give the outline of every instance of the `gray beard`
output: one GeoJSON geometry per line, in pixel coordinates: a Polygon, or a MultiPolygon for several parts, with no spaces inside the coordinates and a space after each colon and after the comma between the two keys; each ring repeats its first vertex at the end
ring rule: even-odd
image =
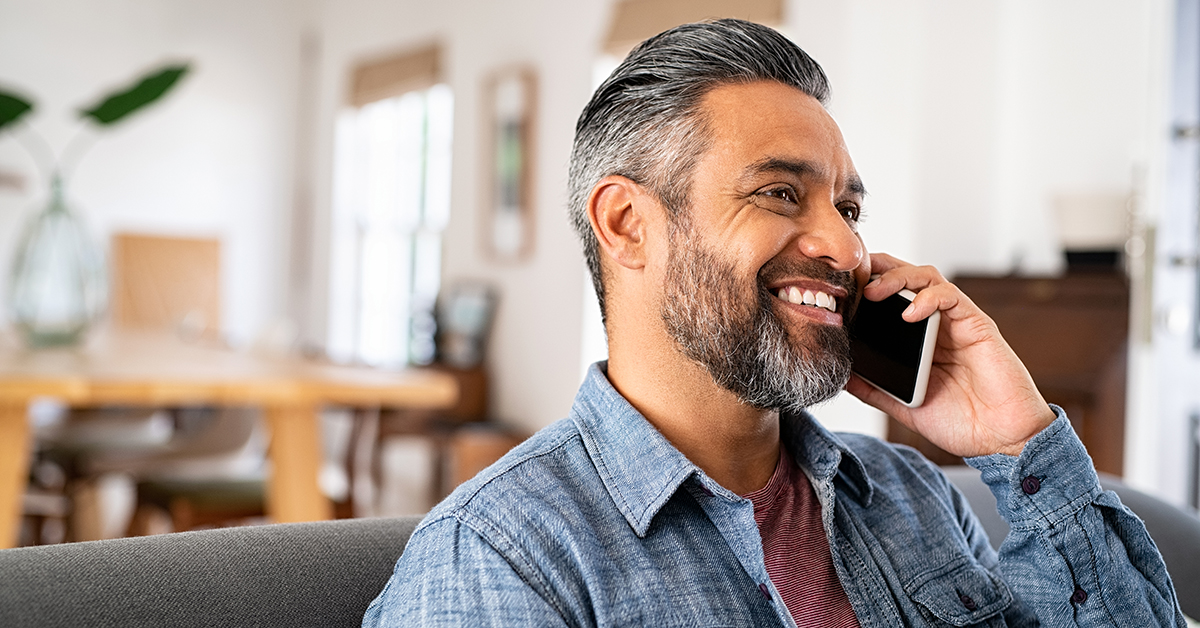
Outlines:
{"type": "Polygon", "coordinates": [[[845,288],[850,292],[846,302],[855,303],[856,286],[848,273],[838,273],[817,262],[799,269],[765,267],[757,279],[757,299],[747,299],[735,278],[735,268],[713,253],[694,243],[696,238],[685,231],[677,236],[669,256],[661,315],[669,333],[687,357],[705,367],[715,382],[750,406],[793,413],[836,397],[849,379],[851,366],[849,334],[844,326],[811,325],[802,330],[808,337],[794,341],[773,308],[771,295],[766,291],[764,278],[785,271],[817,278],[845,288]]]}

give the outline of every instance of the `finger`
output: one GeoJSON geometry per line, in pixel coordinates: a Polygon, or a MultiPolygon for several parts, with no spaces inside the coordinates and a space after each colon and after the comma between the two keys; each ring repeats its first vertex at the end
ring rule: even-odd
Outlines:
{"type": "Polygon", "coordinates": [[[933,286],[948,283],[938,270],[931,266],[915,266],[906,264],[891,268],[880,275],[865,287],[863,293],[872,300],[878,301],[898,292],[902,289],[909,289],[915,293],[933,286]]]}
{"type": "Polygon", "coordinates": [[[881,300],[894,293],[898,289],[888,291],[896,282],[892,279],[884,280],[883,276],[896,269],[911,265],[886,253],[872,253],[870,257],[872,280],[864,287],[863,295],[873,301],[881,300]]]}
{"type": "Polygon", "coordinates": [[[902,314],[903,319],[910,322],[916,322],[927,318],[936,311],[943,311],[943,316],[953,321],[983,314],[981,310],[963,293],[953,283],[946,282],[932,286],[917,293],[912,303],[902,314]]]}
{"type": "Polygon", "coordinates": [[[892,269],[912,265],[887,253],[870,253],[872,273],[882,273],[892,269]]]}
{"type": "Polygon", "coordinates": [[[936,311],[942,310],[947,311],[956,308],[960,303],[958,296],[962,295],[950,284],[942,284],[919,291],[912,302],[902,314],[902,318],[909,322],[916,322],[929,317],[936,311]]]}

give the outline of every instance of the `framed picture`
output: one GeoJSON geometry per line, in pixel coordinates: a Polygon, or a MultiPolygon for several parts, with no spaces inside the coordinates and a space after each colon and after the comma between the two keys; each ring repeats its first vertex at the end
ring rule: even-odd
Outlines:
{"type": "Polygon", "coordinates": [[[534,246],[535,216],[533,180],[536,79],[532,68],[518,67],[497,72],[487,80],[484,91],[485,123],[484,173],[483,244],[488,258],[502,262],[520,262],[531,256],[534,246]]]}

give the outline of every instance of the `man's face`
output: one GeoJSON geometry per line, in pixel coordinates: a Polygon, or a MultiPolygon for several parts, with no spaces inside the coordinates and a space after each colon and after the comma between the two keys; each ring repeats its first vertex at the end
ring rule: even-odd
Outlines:
{"type": "Polygon", "coordinates": [[[718,87],[705,98],[704,109],[713,140],[711,149],[700,159],[693,173],[689,205],[674,225],[664,279],[662,314],[667,329],[687,356],[705,366],[718,384],[736,393],[743,402],[759,407],[797,410],[837,395],[850,375],[849,340],[844,325],[870,272],[869,259],[856,229],[863,191],[836,124],[816,100],[793,88],[773,82],[718,87]]]}

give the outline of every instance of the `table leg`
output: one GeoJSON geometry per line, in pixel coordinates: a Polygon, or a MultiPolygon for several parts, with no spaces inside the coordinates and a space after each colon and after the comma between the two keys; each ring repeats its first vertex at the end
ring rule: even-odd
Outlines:
{"type": "Polygon", "coordinates": [[[319,489],[318,475],[322,462],[318,416],[313,406],[273,406],[266,409],[266,418],[271,434],[269,453],[272,466],[267,483],[267,515],[277,523],[332,519],[332,505],[319,489]]]}
{"type": "Polygon", "coordinates": [[[23,404],[0,405],[0,549],[12,547],[17,543],[21,519],[23,498],[26,487],[30,452],[32,444],[27,416],[27,407],[23,404]]]}

